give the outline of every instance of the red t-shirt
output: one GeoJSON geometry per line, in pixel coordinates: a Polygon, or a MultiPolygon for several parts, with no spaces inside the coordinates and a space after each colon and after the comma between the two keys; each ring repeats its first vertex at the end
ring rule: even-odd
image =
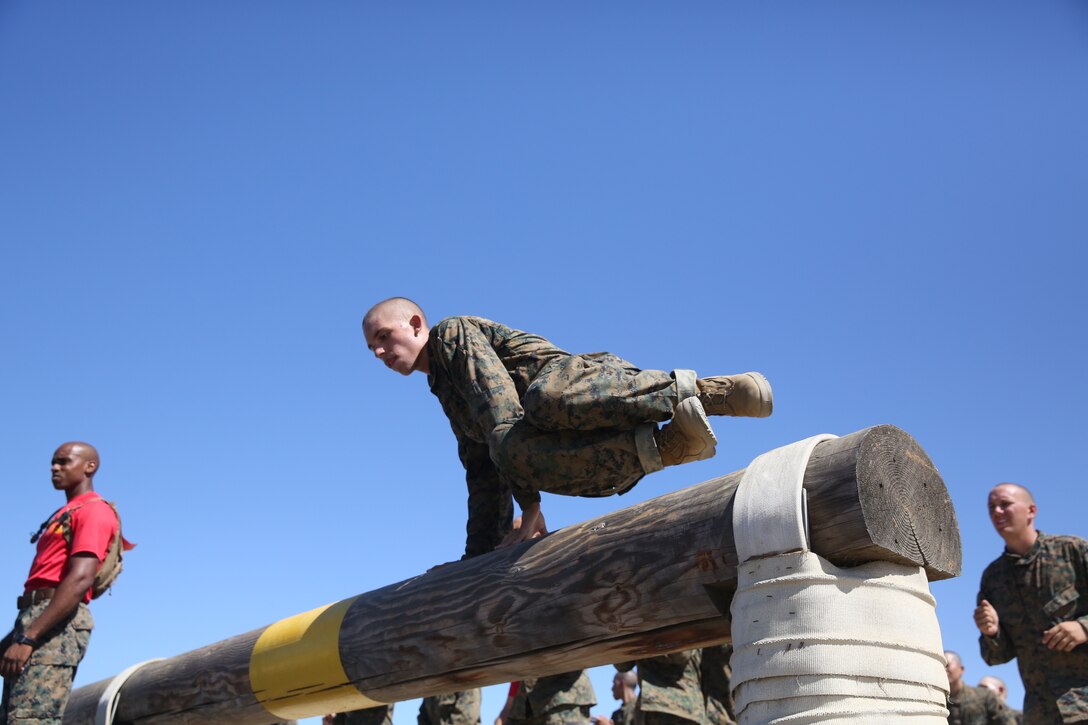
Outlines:
{"type": "MultiPolygon", "coordinates": [[[[93,490],[71,500],[50,519],[37,543],[37,550],[24,588],[28,590],[57,587],[62,579],[70,556],[77,553],[90,553],[97,557],[100,564],[104,559],[110,542],[118,528],[118,520],[111,507],[93,490]],[[70,552],[60,527],[53,523],[66,511],[80,505],[72,514],[69,521],[72,528],[72,544],[70,552]]],[[[91,589],[87,590],[83,602],[88,603],[91,599],[91,589]]]]}

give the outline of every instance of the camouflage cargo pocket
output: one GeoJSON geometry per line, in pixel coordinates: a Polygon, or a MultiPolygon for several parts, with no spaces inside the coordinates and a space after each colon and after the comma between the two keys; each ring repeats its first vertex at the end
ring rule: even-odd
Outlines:
{"type": "Polygon", "coordinates": [[[14,725],[61,725],[63,713],[68,700],[75,668],[64,666],[42,666],[36,665],[27,667],[18,679],[13,682],[8,690],[7,709],[4,722],[14,725]]]}
{"type": "MultiPolygon", "coordinates": [[[[28,665],[60,665],[74,667],[79,664],[86,652],[94,622],[89,608],[81,602],[74,613],[41,638],[42,645],[34,651],[28,665]]],[[[16,631],[21,632],[42,614],[49,602],[42,602],[23,610],[17,619],[16,631]]]]}
{"type": "Polygon", "coordinates": [[[1044,611],[1048,616],[1052,622],[1056,623],[1068,620],[1074,612],[1079,594],[1075,586],[1069,586],[1050,600],[1043,608],[1044,611]]]}

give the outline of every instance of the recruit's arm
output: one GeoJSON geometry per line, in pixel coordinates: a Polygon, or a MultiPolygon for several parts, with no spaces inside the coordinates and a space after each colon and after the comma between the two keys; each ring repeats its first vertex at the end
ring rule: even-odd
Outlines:
{"type": "MultiPolygon", "coordinates": [[[[70,557],[63,577],[49,603],[38,618],[29,624],[23,632],[27,637],[40,641],[48,633],[68,617],[78,606],[92,585],[99,563],[98,557],[88,552],[79,552],[70,557]]],[[[12,643],[6,648],[0,664],[0,674],[6,678],[18,676],[33,653],[33,647],[27,644],[12,643]]]]}
{"type": "MultiPolygon", "coordinates": [[[[507,432],[524,414],[514,382],[486,336],[478,328],[461,318],[447,318],[436,326],[435,336],[439,343],[431,364],[443,367],[447,373],[446,377],[466,402],[479,430],[488,440],[487,448],[492,464],[507,432]]],[[[523,523],[521,528],[507,535],[499,545],[505,546],[527,540],[546,533],[546,525],[540,507],[540,492],[519,487],[513,494],[522,510],[523,523]]],[[[470,520],[474,509],[473,496],[473,483],[470,479],[470,520]]],[[[485,483],[478,487],[485,491],[489,486],[485,483]]],[[[482,470],[483,465],[475,464],[475,469],[482,470]]]]}
{"type": "Polygon", "coordinates": [[[974,613],[974,620],[980,632],[979,643],[981,656],[986,663],[992,665],[1001,664],[1009,661],[1015,656],[1010,639],[1000,624],[1000,619],[996,610],[985,597],[985,589],[979,593],[979,603],[974,613]]]}
{"type": "Polygon", "coordinates": [[[466,472],[466,482],[468,491],[465,558],[473,557],[492,551],[502,540],[504,535],[511,530],[512,508],[510,488],[500,476],[490,458],[487,445],[466,439],[458,434],[458,453],[466,472]]]}

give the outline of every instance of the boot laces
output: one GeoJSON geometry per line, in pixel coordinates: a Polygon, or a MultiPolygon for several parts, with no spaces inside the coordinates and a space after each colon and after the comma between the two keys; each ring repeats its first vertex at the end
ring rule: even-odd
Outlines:
{"type": "Polygon", "coordinates": [[[708,389],[699,393],[698,396],[704,407],[711,406],[715,407],[725,405],[728,399],[735,387],[735,383],[732,379],[710,378],[705,381],[708,389]]]}

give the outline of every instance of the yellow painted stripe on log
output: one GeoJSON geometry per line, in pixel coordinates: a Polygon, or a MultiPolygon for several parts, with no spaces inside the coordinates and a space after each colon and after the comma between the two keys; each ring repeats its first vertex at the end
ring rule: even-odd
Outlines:
{"type": "Polygon", "coordinates": [[[339,655],[339,632],[345,615],[355,597],[293,616],[270,625],[258,638],[250,658],[250,680],[252,689],[259,703],[272,714],[284,719],[304,718],[332,712],[343,712],[386,704],[366,697],[347,678],[339,655]]]}

